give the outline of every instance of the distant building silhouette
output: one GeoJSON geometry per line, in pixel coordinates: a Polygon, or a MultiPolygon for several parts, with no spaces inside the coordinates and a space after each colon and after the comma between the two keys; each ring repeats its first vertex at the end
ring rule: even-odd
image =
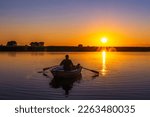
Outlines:
{"type": "Polygon", "coordinates": [[[44,42],[39,42],[39,46],[44,46],[44,42]]]}
{"type": "Polygon", "coordinates": [[[81,44],[79,44],[78,47],[80,47],[80,48],[84,46],[81,44]]]}
{"type": "Polygon", "coordinates": [[[33,47],[43,47],[44,46],[44,42],[32,42],[29,44],[33,47]]]}
{"type": "Polygon", "coordinates": [[[11,47],[16,47],[17,46],[17,42],[15,41],[8,41],[6,46],[11,47]]]}

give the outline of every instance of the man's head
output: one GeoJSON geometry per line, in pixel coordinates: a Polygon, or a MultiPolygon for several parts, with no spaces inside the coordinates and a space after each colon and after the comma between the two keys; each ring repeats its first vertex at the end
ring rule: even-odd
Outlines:
{"type": "Polygon", "coordinates": [[[69,55],[66,55],[65,58],[68,59],[69,59],[69,55]]]}

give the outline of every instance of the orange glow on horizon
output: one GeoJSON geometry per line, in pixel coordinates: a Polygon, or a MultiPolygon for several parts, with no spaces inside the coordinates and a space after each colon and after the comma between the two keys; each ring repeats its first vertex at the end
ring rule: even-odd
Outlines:
{"type": "MultiPolygon", "coordinates": [[[[118,25],[112,26],[108,21],[108,24],[106,24],[99,29],[100,28],[93,24],[88,25],[88,28],[86,29],[83,27],[77,27],[71,28],[71,26],[68,26],[68,28],[59,28],[59,25],[56,29],[56,27],[49,27],[49,28],[44,25],[43,27],[41,26],[29,26],[30,30],[29,30],[26,25],[24,29],[19,26],[11,26],[14,28],[9,28],[9,26],[7,27],[10,30],[5,30],[6,28],[1,28],[0,31],[1,31],[0,38],[1,39],[0,44],[5,44],[8,42],[6,41],[15,40],[18,42],[18,45],[29,45],[30,42],[35,41],[39,42],[41,41],[45,42],[46,47],[47,46],[49,45],[60,46],[64,45],[69,46],[76,46],[79,44],[83,44],[83,46],[104,46],[102,45],[109,46],[150,46],[150,40],[149,42],[150,35],[146,35],[146,32],[142,32],[138,33],[139,32],[135,30],[137,29],[132,29],[128,30],[128,27],[123,25],[118,25]],[[103,41],[104,42],[100,43],[100,37],[103,37],[105,34],[107,37],[107,41],[106,39],[102,39],[103,41]],[[141,33],[143,37],[140,36],[141,33]],[[125,28],[120,28],[123,27],[125,28]]],[[[115,21],[112,23],[117,24],[115,21]]]]}

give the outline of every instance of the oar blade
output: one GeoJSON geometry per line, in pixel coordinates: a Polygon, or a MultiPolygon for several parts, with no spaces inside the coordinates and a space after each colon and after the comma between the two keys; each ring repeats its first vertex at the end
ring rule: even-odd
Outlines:
{"type": "Polygon", "coordinates": [[[43,73],[43,71],[39,71],[36,73],[43,73]]]}
{"type": "Polygon", "coordinates": [[[99,74],[99,72],[94,70],[91,70],[91,71],[96,73],[99,74]]]}
{"type": "Polygon", "coordinates": [[[81,67],[84,69],[94,72],[94,73],[99,74],[99,72],[94,70],[89,69],[84,67],[81,67]]]}
{"type": "Polygon", "coordinates": [[[46,67],[48,68],[43,68],[43,71],[50,69],[50,67],[46,67]]]}

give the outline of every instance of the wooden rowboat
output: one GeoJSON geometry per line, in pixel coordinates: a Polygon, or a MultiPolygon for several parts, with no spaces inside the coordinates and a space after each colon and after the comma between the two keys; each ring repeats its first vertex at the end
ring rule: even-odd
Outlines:
{"type": "Polygon", "coordinates": [[[71,78],[80,76],[81,74],[82,67],[79,67],[70,71],[65,71],[63,68],[63,66],[58,66],[56,67],[51,70],[51,72],[54,77],[67,78],[71,78]]]}

